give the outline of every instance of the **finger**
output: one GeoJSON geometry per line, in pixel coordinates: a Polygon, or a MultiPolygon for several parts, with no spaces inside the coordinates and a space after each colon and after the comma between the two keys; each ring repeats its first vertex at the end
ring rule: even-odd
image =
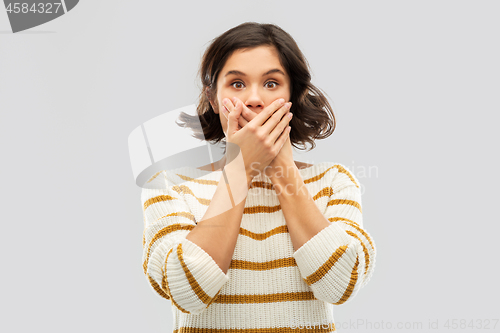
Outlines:
{"type": "MultiPolygon", "coordinates": [[[[227,121],[228,126],[229,125],[229,121],[228,117],[230,113],[229,108],[223,105],[223,112],[222,112],[225,117],[227,121]]],[[[238,118],[238,123],[237,130],[243,129],[242,128],[242,126],[240,124],[242,116],[238,118]]],[[[234,113],[234,110],[233,111],[234,113]]]]}
{"type": "Polygon", "coordinates": [[[232,97],[232,101],[235,106],[235,108],[240,108],[241,106],[241,116],[239,122],[240,126],[243,127],[247,124],[257,116],[257,113],[249,109],[241,100],[236,97],[232,97]]]}
{"type": "Polygon", "coordinates": [[[274,113],[263,126],[262,126],[265,132],[271,134],[275,127],[277,127],[283,119],[286,114],[288,114],[291,107],[291,102],[287,102],[274,113]]]}
{"type": "Polygon", "coordinates": [[[233,98],[234,108],[236,110],[240,113],[240,116],[238,122],[240,128],[243,128],[248,122],[245,118],[243,114],[244,108],[243,103],[239,100],[235,98],[233,98]]]}
{"type": "Polygon", "coordinates": [[[228,98],[224,98],[222,101],[222,103],[223,109],[229,113],[234,110],[235,107],[234,106],[232,102],[228,98]]]}
{"type": "Polygon", "coordinates": [[[224,98],[222,102],[223,104],[223,111],[225,115],[228,120],[228,135],[230,135],[234,133],[238,130],[238,121],[240,117],[241,112],[233,108],[230,113],[229,109],[233,106],[232,105],[229,99],[225,98],[224,98]]]}
{"type": "MultiPolygon", "coordinates": [[[[227,98],[225,98],[222,103],[223,111],[228,111],[226,112],[222,112],[226,119],[228,119],[227,115],[231,113],[231,112],[235,112],[236,108],[238,107],[235,102],[236,102],[235,98],[230,99],[229,102],[227,98]]],[[[242,113],[240,111],[241,115],[238,119],[238,130],[242,128],[248,122],[244,117],[242,113]]]]}
{"type": "Polygon", "coordinates": [[[285,143],[288,138],[289,140],[289,134],[291,130],[291,129],[288,125],[282,132],[276,143],[277,146],[280,147],[278,151],[278,152],[281,150],[285,143]]]}
{"type": "MultiPolygon", "coordinates": [[[[281,98],[272,103],[256,116],[251,122],[254,122],[256,126],[261,126],[265,123],[267,123],[267,121],[275,112],[283,107],[285,103],[285,99],[281,98]]],[[[278,117],[280,118],[274,118],[279,121],[280,120],[282,115],[278,117]]],[[[272,127],[276,125],[277,121],[276,121],[272,127]]],[[[269,132],[273,129],[271,128],[270,127],[269,132]]]]}
{"type": "Polygon", "coordinates": [[[222,110],[223,108],[222,113],[226,119],[227,121],[228,119],[228,113],[229,113],[228,109],[224,104],[222,108],[222,110]]]}
{"type": "MultiPolygon", "coordinates": [[[[223,112],[223,115],[228,119],[227,115],[231,113],[231,111],[234,112],[236,111],[236,107],[237,107],[234,102],[235,101],[234,98],[229,101],[227,101],[228,99],[226,98],[225,100],[226,104],[223,104],[223,110],[228,112],[223,112]],[[232,100],[232,104],[231,102],[232,100]]],[[[237,130],[239,130],[243,128],[243,127],[247,122],[244,118],[242,114],[240,114],[240,116],[238,119],[238,125],[237,130]]]]}
{"type": "Polygon", "coordinates": [[[272,131],[269,135],[272,141],[273,142],[277,141],[282,133],[282,132],[286,131],[292,118],[288,115],[294,115],[290,112],[288,112],[281,120],[278,124],[272,131]]]}

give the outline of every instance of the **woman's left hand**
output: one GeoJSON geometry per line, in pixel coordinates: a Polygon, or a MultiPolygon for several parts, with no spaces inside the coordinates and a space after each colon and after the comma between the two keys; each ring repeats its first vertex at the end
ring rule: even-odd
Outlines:
{"type": "MultiPolygon", "coordinates": [[[[273,183],[280,177],[286,177],[292,175],[297,168],[293,159],[293,152],[291,144],[289,132],[288,133],[284,132],[282,135],[286,135],[288,137],[282,147],[278,154],[268,166],[264,170],[265,175],[270,178],[273,183]]],[[[238,102],[237,106],[243,107],[242,114],[245,119],[243,126],[257,116],[257,114],[245,106],[236,96],[231,99],[234,105],[238,102]]]]}

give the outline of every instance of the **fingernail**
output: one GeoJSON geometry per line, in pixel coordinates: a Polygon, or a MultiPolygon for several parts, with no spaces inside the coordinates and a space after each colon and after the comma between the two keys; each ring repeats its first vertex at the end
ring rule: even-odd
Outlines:
{"type": "Polygon", "coordinates": [[[223,105],[226,105],[228,101],[227,97],[226,99],[225,97],[222,101],[223,105]]]}
{"type": "Polygon", "coordinates": [[[288,116],[290,119],[293,117],[293,114],[290,112],[289,111],[288,116]]]}
{"type": "Polygon", "coordinates": [[[286,108],[289,109],[291,108],[291,104],[293,103],[289,102],[286,104],[286,108]]]}
{"type": "Polygon", "coordinates": [[[237,100],[236,97],[234,97],[231,99],[233,103],[236,103],[237,100]]]}
{"type": "Polygon", "coordinates": [[[282,97],[279,101],[279,102],[281,105],[284,104],[285,101],[282,97]]]}

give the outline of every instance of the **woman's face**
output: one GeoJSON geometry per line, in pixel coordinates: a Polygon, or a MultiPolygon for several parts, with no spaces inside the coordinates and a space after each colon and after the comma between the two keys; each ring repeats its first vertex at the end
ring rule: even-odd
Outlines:
{"type": "Polygon", "coordinates": [[[223,106],[222,101],[225,97],[230,99],[236,97],[242,101],[249,109],[256,113],[260,113],[267,106],[277,99],[282,98],[286,101],[290,101],[290,78],[280,63],[276,49],[270,46],[261,46],[246,50],[237,50],[229,57],[219,75],[217,82],[217,104],[218,108],[212,103],[213,108],[215,113],[219,115],[222,127],[225,134],[227,131],[227,118],[221,113],[223,106]]]}

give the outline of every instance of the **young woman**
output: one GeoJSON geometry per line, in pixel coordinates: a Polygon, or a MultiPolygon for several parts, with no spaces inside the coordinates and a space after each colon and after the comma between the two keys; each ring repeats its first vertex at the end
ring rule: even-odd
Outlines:
{"type": "Polygon", "coordinates": [[[341,164],[326,162],[311,165],[293,160],[292,145],[310,143],[315,146],[314,139],[327,138],[335,129],[333,112],[324,95],[312,83],[306,60],[292,37],[276,25],[248,22],[231,29],[214,39],[204,54],[200,70],[203,87],[196,117],[183,114],[184,126],[193,129],[195,137],[215,143],[221,141],[225,144],[224,158],[214,163],[198,168],[188,167],[164,171],[152,177],[167,181],[164,189],[143,189],[142,196],[145,217],[143,267],[150,284],[160,296],[171,300],[174,320],[174,331],[198,332],[249,329],[283,332],[304,328],[328,332],[335,331],[333,307],[352,299],[369,280],[374,270],[376,251],[374,241],[363,227],[360,185],[355,176],[341,164]]]}

